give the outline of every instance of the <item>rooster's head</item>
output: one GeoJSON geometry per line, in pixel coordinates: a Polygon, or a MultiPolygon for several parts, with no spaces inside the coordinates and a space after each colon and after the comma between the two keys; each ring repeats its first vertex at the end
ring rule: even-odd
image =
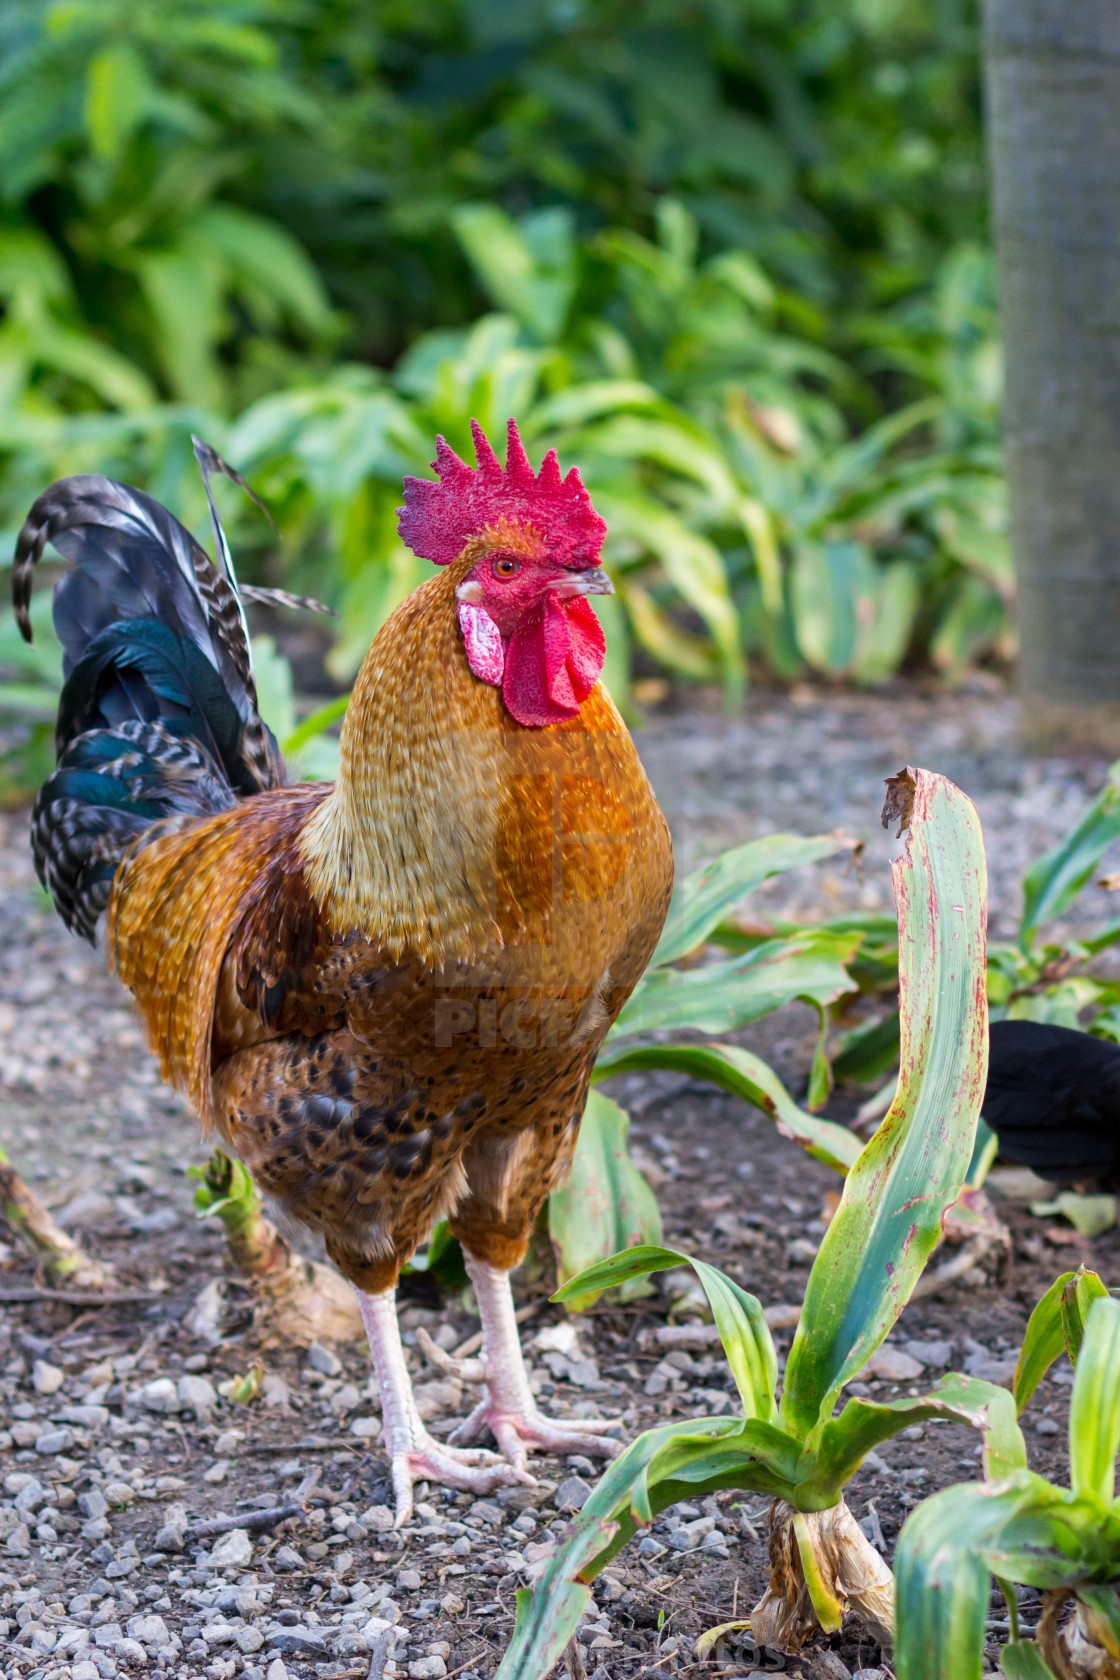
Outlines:
{"type": "Polygon", "coordinates": [[[510,419],[504,471],[477,421],[471,423],[478,465],[473,470],[439,437],[434,465],[437,481],[405,478],[405,506],[399,510],[399,535],[416,554],[461,573],[456,590],[459,620],[470,668],[479,679],[500,687],[507,711],[522,726],[540,727],[574,717],[599,677],[605,650],[603,631],[586,596],[612,593],[611,582],[598,561],[606,529],[574,467],[562,479],[555,450],[545,456],[539,474],[533,474],[515,423],[510,419]]]}

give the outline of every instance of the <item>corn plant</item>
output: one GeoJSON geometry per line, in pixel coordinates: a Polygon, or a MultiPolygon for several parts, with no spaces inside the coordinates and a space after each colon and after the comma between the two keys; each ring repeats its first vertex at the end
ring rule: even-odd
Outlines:
{"type": "MultiPolygon", "coordinates": [[[[689,1030],[710,1033],[730,1032],[797,998],[814,1005],[824,1025],[828,1005],[854,987],[846,967],[860,945],[860,931],[800,928],[724,960],[681,968],[679,964],[720,939],[719,926],[726,913],[771,876],[853,849],[857,843],[844,835],[809,836],[774,835],[733,848],[684,878],[675,888],[663,934],[647,969],[609,1034],[598,1059],[569,1178],[548,1200],[548,1222],[561,1284],[593,1263],[634,1244],[656,1244],[660,1239],[660,1218],[655,1197],[626,1153],[627,1114],[597,1086],[603,1081],[634,1070],[676,1071],[717,1085],[763,1109],[784,1132],[840,1171],[847,1171],[860,1147],[850,1130],[802,1111],[768,1064],[745,1049],[720,1043],[643,1043],[650,1035],[689,1030]]],[[[631,1278],[625,1292],[638,1293],[649,1286],[631,1278]]],[[[821,1099],[827,1094],[825,1074],[818,1070],[821,1099]]],[[[570,1303],[575,1311],[588,1303],[578,1297],[570,1303]]],[[[823,1065],[823,1038],[817,1061],[823,1065]]]]}
{"type": "Polygon", "coordinates": [[[225,1234],[227,1262],[253,1294],[257,1326],[271,1338],[306,1345],[311,1341],[347,1341],[360,1339],[363,1333],[353,1291],[333,1267],[300,1257],[264,1214],[260,1194],[242,1163],[216,1148],[205,1166],[189,1169],[189,1176],[198,1181],[194,1199],[198,1218],[218,1220],[225,1234]]]}
{"type": "Polygon", "coordinates": [[[903,1528],[896,1554],[898,1616],[896,1667],[899,1680],[980,1680],[991,1580],[994,1575],[1007,1601],[1011,1639],[1001,1653],[1001,1667],[1010,1680],[1108,1680],[1120,1673],[1120,1505],[1113,1480],[1120,1439],[1120,1302],[1111,1299],[1096,1273],[1082,1271],[1061,1276],[1037,1305],[1027,1329],[1015,1376],[1015,1398],[1021,1410],[1054,1359],[1065,1349],[1075,1367],[1069,1419],[1070,1487],[1062,1488],[1019,1466],[976,1483],[946,1488],[917,1507],[903,1528]],[[1041,1589],[1044,1605],[1032,1639],[1025,1638],[1018,1614],[1014,1583],[1041,1589]]]}
{"type": "MultiPolygon", "coordinates": [[[[770,1495],[770,1587],[750,1619],[757,1643],[797,1648],[815,1628],[836,1629],[848,1607],[886,1640],[893,1620],[891,1572],[854,1523],[842,1496],[847,1483],[873,1446],[920,1419],[949,1418],[981,1430],[990,1475],[1008,1474],[1026,1463],[1011,1395],[985,1382],[951,1374],[924,1396],[885,1403],[854,1399],[832,1416],[845,1385],[861,1370],[898,1317],[941,1234],[942,1218],[959,1191],[970,1159],[986,1071],[986,1007],[984,993],[986,879],[982,841],[974,807],[950,782],[929,772],[906,770],[893,779],[887,809],[909,829],[905,851],[892,866],[900,925],[900,973],[904,1052],[898,1093],[885,1122],[854,1163],[815,1262],[779,1396],[775,1352],[759,1301],[715,1268],[694,1260],[738,1388],[743,1415],[673,1423],[643,1433],[609,1468],[519,1604],[514,1638],[498,1672],[500,1680],[540,1680],[557,1660],[590,1597],[590,1581],[635,1531],[675,1501],[729,1487],[770,1495]]],[[[682,1261],[674,1250],[639,1248],[620,1254],[570,1281],[559,1296],[578,1296],[682,1261]]]]}

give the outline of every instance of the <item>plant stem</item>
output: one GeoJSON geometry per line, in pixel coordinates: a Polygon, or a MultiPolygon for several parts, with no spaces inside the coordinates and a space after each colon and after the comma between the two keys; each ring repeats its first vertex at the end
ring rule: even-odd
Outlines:
{"type": "Polygon", "coordinates": [[[1020,1639],[1020,1626],[1018,1612],[1018,1602],[1014,1586],[1008,1581],[996,1575],[995,1580],[1005,1600],[1008,1612],[1010,1641],[1016,1644],[1020,1639]]]}
{"type": "Polygon", "coordinates": [[[335,1341],[357,1340],[364,1334],[354,1292],[335,1269],[300,1257],[265,1215],[259,1193],[243,1166],[216,1148],[202,1175],[202,1187],[195,1198],[200,1211],[218,1219],[224,1227],[229,1262],[256,1294],[259,1323],[274,1338],[306,1345],[312,1340],[335,1341]]]}
{"type": "Polygon", "coordinates": [[[74,1288],[100,1292],[113,1286],[115,1280],[112,1269],[87,1256],[78,1244],[59,1227],[13,1166],[6,1152],[0,1146],[0,1210],[12,1230],[42,1265],[52,1282],[72,1284],[74,1288]]]}

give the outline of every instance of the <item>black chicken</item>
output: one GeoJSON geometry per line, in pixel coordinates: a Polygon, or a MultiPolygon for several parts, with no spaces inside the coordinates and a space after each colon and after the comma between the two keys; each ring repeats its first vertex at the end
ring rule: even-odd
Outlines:
{"type": "Polygon", "coordinates": [[[1023,1020],[1003,1020],[991,1025],[989,1073],[982,1115],[999,1139],[1000,1154],[1051,1181],[1064,1182],[1120,1177],[1120,1045],[1066,1027],[1023,1020]]]}

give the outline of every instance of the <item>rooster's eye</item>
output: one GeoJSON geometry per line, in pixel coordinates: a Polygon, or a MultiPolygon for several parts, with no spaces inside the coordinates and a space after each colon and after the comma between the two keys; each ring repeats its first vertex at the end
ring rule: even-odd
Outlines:
{"type": "Polygon", "coordinates": [[[511,578],[520,570],[519,562],[510,558],[496,558],[493,564],[494,575],[503,579],[511,578]]]}

